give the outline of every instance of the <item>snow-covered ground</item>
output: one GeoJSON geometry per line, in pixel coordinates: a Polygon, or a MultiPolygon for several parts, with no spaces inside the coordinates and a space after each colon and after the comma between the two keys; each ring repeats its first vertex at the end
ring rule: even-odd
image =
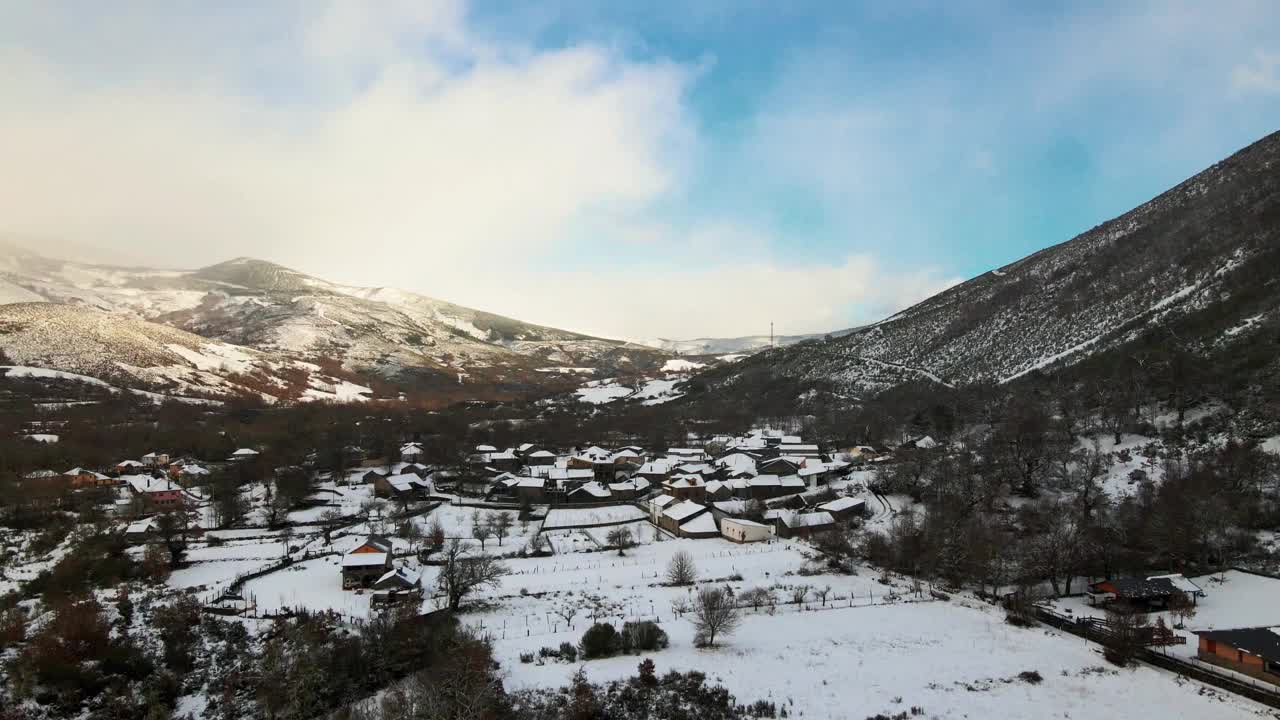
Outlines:
{"type": "Polygon", "coordinates": [[[647,517],[646,513],[635,506],[629,505],[592,508],[554,508],[550,510],[543,524],[543,530],[568,527],[581,527],[595,525],[603,525],[628,521],[641,520],[647,517]]]}

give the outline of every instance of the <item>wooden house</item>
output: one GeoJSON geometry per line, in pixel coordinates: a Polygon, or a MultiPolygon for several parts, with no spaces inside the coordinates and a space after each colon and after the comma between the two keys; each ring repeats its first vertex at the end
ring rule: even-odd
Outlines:
{"type": "Polygon", "coordinates": [[[392,570],[392,543],[382,536],[370,535],[366,541],[343,556],[341,565],[342,573],[343,589],[366,588],[372,587],[374,583],[392,570]]]}

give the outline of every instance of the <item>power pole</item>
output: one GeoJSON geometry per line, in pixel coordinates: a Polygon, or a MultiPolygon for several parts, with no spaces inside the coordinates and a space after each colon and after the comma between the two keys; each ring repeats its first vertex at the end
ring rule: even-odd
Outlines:
{"type": "Polygon", "coordinates": [[[771,320],[770,327],[770,347],[773,348],[774,346],[774,324],[771,320]]]}

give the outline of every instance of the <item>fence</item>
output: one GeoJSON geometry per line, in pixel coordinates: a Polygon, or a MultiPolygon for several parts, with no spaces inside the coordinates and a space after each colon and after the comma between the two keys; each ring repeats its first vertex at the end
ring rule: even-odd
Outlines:
{"type": "MultiPolygon", "coordinates": [[[[511,638],[547,636],[582,630],[597,622],[609,623],[620,631],[626,622],[651,621],[661,623],[664,617],[673,621],[681,621],[692,615],[692,610],[677,612],[669,607],[661,609],[653,599],[636,598],[606,613],[599,613],[594,618],[589,610],[566,618],[553,612],[526,614],[488,624],[483,620],[469,627],[483,637],[491,641],[511,638]]],[[[864,595],[831,596],[824,601],[819,598],[808,598],[799,602],[787,600],[756,604],[739,599],[735,606],[744,614],[760,615],[794,614],[879,606],[942,602],[937,598],[923,596],[912,598],[887,593],[878,596],[873,594],[864,595]]]]}

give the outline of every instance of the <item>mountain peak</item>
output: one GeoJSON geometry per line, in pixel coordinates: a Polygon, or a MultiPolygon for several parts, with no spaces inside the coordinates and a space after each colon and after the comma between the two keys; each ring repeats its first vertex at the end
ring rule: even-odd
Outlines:
{"type": "Polygon", "coordinates": [[[199,278],[262,291],[296,292],[301,291],[330,292],[327,283],[300,272],[273,262],[245,256],[241,256],[224,262],[202,268],[193,274],[199,278]]]}

